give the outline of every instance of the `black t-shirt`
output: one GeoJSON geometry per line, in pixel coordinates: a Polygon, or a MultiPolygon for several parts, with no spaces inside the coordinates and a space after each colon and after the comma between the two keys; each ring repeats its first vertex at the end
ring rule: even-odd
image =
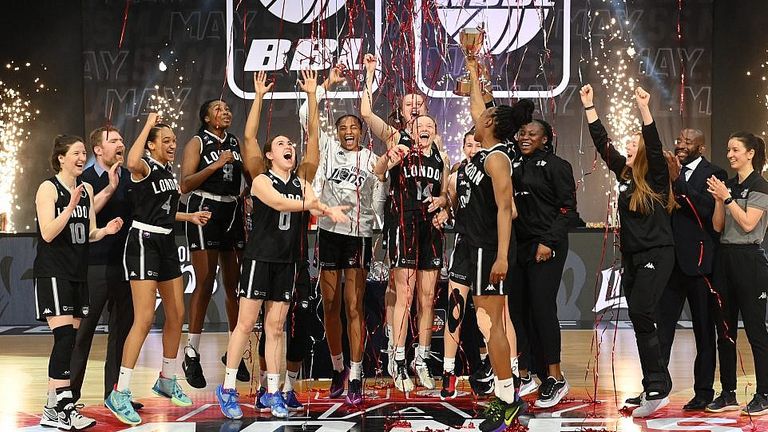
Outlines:
{"type": "Polygon", "coordinates": [[[211,175],[200,185],[199,190],[219,195],[223,195],[238,196],[241,191],[241,185],[243,169],[243,164],[238,139],[233,135],[226,133],[223,139],[207,131],[204,131],[196,135],[201,142],[201,147],[200,160],[197,169],[198,172],[215,163],[218,159],[221,153],[228,150],[232,152],[234,161],[226,164],[211,175]]]}
{"type": "MultiPolygon", "coordinates": [[[[83,188],[79,202],[64,228],[50,243],[43,240],[40,231],[39,220],[37,224],[38,237],[37,253],[34,263],[33,272],[35,277],[57,277],[74,281],[85,281],[87,277],[90,221],[90,199],[87,189],[83,188]]],[[[64,211],[69,204],[71,195],[69,190],[55,176],[45,180],[52,183],[56,187],[57,193],[54,217],[56,217],[64,211]]],[[[82,184],[82,180],[78,179],[77,184],[82,184]]]]}
{"type": "MultiPolygon", "coordinates": [[[[131,222],[131,208],[127,193],[131,183],[130,178],[131,174],[125,167],[119,167],[119,182],[117,187],[110,198],[96,215],[96,223],[98,227],[102,227],[116,217],[121,217],[124,223],[120,232],[114,235],[105,236],[102,240],[89,245],[89,265],[122,265],[122,258],[125,241],[131,222]]],[[[107,171],[103,172],[100,177],[93,165],[84,171],[80,178],[84,182],[91,184],[95,196],[109,185],[109,175],[107,171]]]]}
{"type": "Polygon", "coordinates": [[[403,158],[402,162],[389,170],[390,186],[390,210],[395,216],[405,212],[413,212],[420,211],[425,215],[430,202],[425,202],[426,198],[440,196],[444,170],[444,162],[437,146],[433,143],[428,154],[413,150],[416,145],[411,137],[406,132],[402,131],[399,143],[408,147],[411,151],[403,158]]]}
{"type": "MultiPolygon", "coordinates": [[[[500,154],[509,160],[506,144],[500,143],[491,148],[479,150],[465,167],[466,176],[469,189],[469,200],[465,209],[464,228],[468,244],[473,247],[484,248],[495,250],[498,246],[498,235],[497,216],[498,208],[496,203],[492,179],[486,172],[485,163],[488,157],[494,154],[500,154]]],[[[510,249],[515,245],[513,234],[510,239],[510,249]]]]}
{"type": "Polygon", "coordinates": [[[465,169],[469,161],[465,159],[461,162],[456,174],[456,198],[457,202],[456,209],[454,213],[454,231],[459,234],[465,233],[464,220],[466,217],[465,210],[470,198],[470,193],[469,186],[465,169]]]}
{"type": "MultiPolygon", "coordinates": [[[[300,257],[300,253],[302,234],[304,234],[304,243],[306,248],[306,230],[301,227],[306,225],[306,217],[302,217],[304,212],[281,212],[274,209],[253,195],[252,228],[251,235],[245,249],[244,256],[249,259],[266,262],[285,263],[297,262],[300,257]]],[[[286,182],[270,170],[263,174],[270,179],[275,190],[286,198],[298,200],[304,200],[300,179],[293,172],[286,182]]]]}
{"type": "Polygon", "coordinates": [[[150,157],[143,158],[149,167],[150,171],[148,176],[138,182],[131,179],[131,185],[128,193],[132,207],[132,219],[139,222],[164,228],[173,229],[180,196],[177,180],[171,171],[170,163],[165,166],[150,157]]]}

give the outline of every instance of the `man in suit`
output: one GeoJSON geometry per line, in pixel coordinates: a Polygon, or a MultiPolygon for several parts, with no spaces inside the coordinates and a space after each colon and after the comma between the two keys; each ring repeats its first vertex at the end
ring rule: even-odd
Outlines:
{"type": "Polygon", "coordinates": [[[677,140],[674,153],[665,151],[674,192],[680,208],[671,213],[676,257],[675,266],[661,300],[658,335],[664,361],[668,364],[677,322],[681,315],[686,299],[689,304],[697,352],[694,364],[694,396],[682,409],[692,411],[704,410],[714,397],[713,383],[716,360],[716,345],[714,316],[712,308],[715,303],[706,280],[711,275],[713,258],[719,239],[712,226],[712,216],[714,208],[714,200],[707,190],[706,180],[712,176],[725,180],[728,176],[724,170],[712,164],[703,156],[705,141],[702,131],[694,129],[682,129],[677,140]]]}
{"type": "MultiPolygon", "coordinates": [[[[108,328],[109,332],[104,373],[104,398],[108,396],[118,379],[124,343],[133,322],[133,307],[130,285],[124,278],[122,254],[131,219],[131,211],[127,193],[130,183],[130,172],[122,166],[126,149],[119,131],[108,126],[99,128],[91,132],[89,140],[95,156],[95,163],[83,172],[81,178],[92,185],[94,192],[94,207],[98,227],[115,217],[121,217],[124,222],[123,229],[117,234],[89,246],[89,258],[88,281],[90,300],[90,314],[82,321],[78,331],[71,363],[71,385],[76,401],[80,397],[93,337],[104,308],[109,312],[108,328]]],[[[133,402],[135,410],[141,404],[133,402]]]]}

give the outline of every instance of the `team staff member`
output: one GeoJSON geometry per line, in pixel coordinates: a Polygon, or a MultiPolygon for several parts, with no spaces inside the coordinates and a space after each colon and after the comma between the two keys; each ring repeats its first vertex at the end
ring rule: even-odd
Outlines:
{"type": "Polygon", "coordinates": [[[49,360],[48,400],[40,422],[42,426],[57,427],[63,430],[81,430],[94,426],[96,421],[78,413],[70,384],[70,365],[78,327],[82,319],[89,315],[89,297],[87,281],[88,251],[89,243],[120,231],[123,221],[118,217],[110,220],[103,229],[97,228],[93,198],[93,187],[77,178],[82,174],[87,157],[83,139],[73,136],[61,135],[56,137],[51,156],[51,165],[56,174],[42,183],[39,187],[35,198],[38,234],[37,253],[34,264],[36,319],[46,321],[54,336],[54,344],[49,360]]]}
{"type": "Polygon", "coordinates": [[[691,316],[696,344],[696,357],[694,363],[694,397],[684,406],[683,410],[703,410],[714,398],[713,384],[716,360],[715,341],[715,324],[710,308],[715,306],[706,278],[710,278],[716,247],[719,237],[712,227],[711,221],[715,203],[708,191],[706,181],[713,175],[722,180],[727,178],[726,172],[708,161],[703,155],[705,144],[703,131],[691,129],[682,129],[673,152],[665,152],[673,188],[680,207],[672,212],[672,226],[674,235],[676,260],[669,282],[662,295],[659,311],[659,337],[663,359],[668,366],[677,323],[687,299],[691,312],[691,316]]]}
{"type": "MultiPolygon", "coordinates": [[[[350,367],[348,371],[348,387],[346,402],[351,405],[362,404],[362,366],[365,337],[365,329],[363,301],[366,281],[372,254],[372,236],[376,218],[375,209],[381,198],[381,188],[373,170],[378,157],[368,148],[361,146],[362,120],[353,114],[345,114],[336,119],[336,136],[321,131],[319,141],[321,158],[313,184],[314,191],[321,201],[333,206],[346,206],[349,223],[339,224],[325,218],[318,220],[318,243],[320,274],[320,285],[323,303],[325,332],[334,370],[329,397],[337,398],[344,392],[346,371],[342,349],[341,306],[343,295],[344,301],[350,352],[350,367]],[[344,279],[344,288],[342,292],[342,272],[344,279]]],[[[317,87],[317,100],[321,100],[332,85],[343,81],[340,67],[335,67],[325,85],[317,87]]],[[[303,126],[307,123],[308,101],[298,111],[303,126]]]]}
{"type": "Polygon", "coordinates": [[[668,395],[671,389],[671,379],[666,365],[662,358],[657,330],[657,318],[659,302],[674,265],[674,242],[670,218],[670,214],[677,206],[670,184],[669,173],[658,132],[648,106],[650,95],[639,87],[635,90],[635,96],[643,121],[642,135],[638,135],[627,145],[626,158],[615,149],[599,119],[593,103],[593,90],[589,84],[580,89],[580,97],[586,112],[590,132],[596,148],[609,168],[616,176],[619,182],[618,206],[621,223],[620,235],[623,271],[622,276],[623,288],[627,299],[629,315],[634,328],[643,375],[644,392],[640,406],[632,412],[632,417],[646,417],[669,403],[668,395]]]}
{"type": "Polygon", "coordinates": [[[520,156],[513,163],[513,181],[515,188],[515,202],[519,215],[514,224],[517,247],[517,261],[513,269],[510,302],[510,309],[518,340],[518,349],[520,353],[521,396],[533,393],[537,386],[529,372],[532,363],[529,354],[543,365],[547,378],[542,380],[535,405],[540,408],[549,408],[559,403],[569,390],[568,384],[560,368],[561,352],[561,338],[557,310],[557,295],[563,270],[568,252],[568,229],[570,222],[576,215],[575,184],[570,163],[554,154],[554,135],[551,126],[545,121],[536,119],[522,127],[518,133],[517,144],[520,156]]]}
{"type": "Polygon", "coordinates": [[[720,378],[723,392],[707,407],[707,411],[715,412],[738,409],[735,393],[736,385],[736,342],[739,311],[752,350],[757,384],[755,396],[741,411],[742,415],[758,416],[768,414],[768,333],[765,322],[768,280],[768,260],[761,246],[768,224],[768,183],[762,176],[766,161],[766,151],[763,139],[748,132],[736,132],[729,137],[727,157],[731,167],[738,174],[724,183],[713,176],[707,180],[708,192],[716,199],[712,221],[714,229],[721,234],[714,272],[714,286],[724,300],[723,316],[717,318],[718,330],[718,347],[720,362],[720,378]]]}
{"type": "MultiPolygon", "coordinates": [[[[238,138],[226,131],[232,120],[230,108],[224,100],[214,99],[203,103],[199,111],[201,125],[196,135],[186,144],[181,169],[181,193],[190,193],[187,208],[191,211],[211,211],[212,218],[204,227],[186,222],[186,235],[196,279],[196,286],[190,300],[188,343],[185,352],[183,367],[188,382],[192,387],[202,388],[207,385],[200,362],[199,343],[206,312],[211,298],[218,265],[221,269],[229,331],[233,330],[237,320],[237,290],[241,252],[245,243],[242,202],[239,196],[243,187],[243,165],[238,138]]],[[[250,380],[250,375],[244,361],[240,362],[237,379],[246,382],[250,380]]]]}
{"type": "MultiPolygon", "coordinates": [[[[95,163],[83,172],[81,180],[94,188],[94,203],[97,225],[103,225],[118,216],[124,221],[121,230],[115,235],[89,246],[88,284],[90,299],[89,316],[83,319],[78,330],[72,361],[72,388],[75,399],[79,399],[86,372],[88,358],[95,331],[105,306],[109,314],[108,325],[109,330],[104,368],[104,399],[108,396],[117,382],[124,343],[133,322],[133,310],[130,284],[124,277],[122,265],[122,253],[131,220],[130,204],[127,196],[131,173],[123,166],[125,148],[122,137],[117,129],[108,126],[98,128],[91,132],[89,141],[95,156],[95,163]]],[[[137,402],[132,402],[136,408],[142,406],[137,402]]]]}
{"type": "Polygon", "coordinates": [[[157,395],[168,398],[177,406],[190,406],[193,402],[183,391],[176,379],[176,361],[184,316],[183,288],[178,254],[174,234],[174,221],[191,221],[202,226],[210,219],[210,212],[181,213],[177,212],[180,193],[171,166],[175,156],[176,136],[170,127],[159,122],[159,115],[150,112],[144,127],[129,152],[126,164],[131,174],[130,196],[133,219],[124,248],[123,264],[126,278],[130,280],[134,309],[134,321],[124,347],[122,363],[117,384],[107,399],[105,404],[120,421],[133,425],[142,422],[131,403],[130,384],[133,370],[154,318],[156,296],[159,291],[164,312],[162,370],[152,390],[157,395]],[[149,156],[144,156],[145,148],[149,150],[149,156]]]}

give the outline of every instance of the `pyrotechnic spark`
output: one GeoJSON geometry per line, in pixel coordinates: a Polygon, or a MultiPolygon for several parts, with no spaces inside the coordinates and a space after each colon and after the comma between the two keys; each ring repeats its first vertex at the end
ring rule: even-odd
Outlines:
{"type": "MultiPolygon", "coordinates": [[[[184,112],[179,106],[182,102],[182,100],[178,98],[167,97],[160,92],[160,86],[156,85],[154,87],[157,93],[151,96],[148,107],[152,112],[157,112],[163,122],[175,129],[182,123],[184,112]]],[[[180,130],[183,131],[184,127],[180,126],[180,130]]],[[[183,80],[180,76],[180,85],[183,80]]]]}
{"type": "MultiPolygon", "coordinates": [[[[765,120],[764,127],[768,127],[768,55],[768,49],[765,50],[766,58],[759,66],[759,70],[754,73],[751,71],[747,71],[746,74],[749,77],[754,77],[760,80],[762,88],[762,93],[757,95],[758,98],[765,109],[764,116],[765,120]]],[[[760,132],[765,137],[768,133],[765,128],[760,132]]]]}

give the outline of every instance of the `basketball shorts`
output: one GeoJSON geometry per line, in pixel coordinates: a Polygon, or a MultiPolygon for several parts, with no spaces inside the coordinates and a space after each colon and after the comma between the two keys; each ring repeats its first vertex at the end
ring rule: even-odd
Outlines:
{"type": "Polygon", "coordinates": [[[239,288],[239,296],[245,298],[259,300],[290,302],[298,280],[299,264],[295,262],[291,263],[277,263],[243,259],[239,288]]]}
{"type": "Polygon", "coordinates": [[[372,257],[372,243],[370,237],[358,237],[340,234],[320,229],[319,228],[318,233],[320,268],[327,270],[336,270],[356,268],[363,268],[367,271],[370,270],[370,264],[372,257]]]}
{"type": "Polygon", "coordinates": [[[162,228],[140,223],[134,221],[128,233],[125,245],[123,263],[126,280],[152,280],[160,282],[171,280],[181,276],[181,269],[177,245],[172,231],[162,228]]]}
{"type": "Polygon", "coordinates": [[[405,216],[404,221],[390,227],[388,235],[388,242],[389,256],[392,267],[422,270],[433,270],[442,268],[443,260],[443,233],[432,225],[431,218],[423,219],[419,213],[419,217],[405,216]]]}
{"type": "Polygon", "coordinates": [[[507,258],[507,275],[505,279],[495,284],[490,284],[490,275],[492,267],[496,259],[496,249],[471,247],[465,239],[459,238],[456,242],[451,258],[451,265],[449,275],[451,281],[470,287],[472,295],[507,295],[509,291],[510,272],[513,270],[514,252],[511,250],[507,258]]]}
{"type": "Polygon", "coordinates": [[[87,282],[83,281],[75,281],[54,277],[38,277],[34,279],[36,320],[41,321],[46,321],[46,317],[71,315],[77,318],[84,318],[88,316],[89,312],[89,294],[87,282]]]}
{"type": "Polygon", "coordinates": [[[211,217],[206,225],[200,226],[190,222],[185,222],[185,229],[188,246],[191,251],[212,249],[221,250],[242,250],[245,245],[245,234],[243,218],[243,208],[241,200],[237,197],[231,196],[222,196],[200,191],[194,191],[190,195],[187,205],[188,212],[211,211],[211,217]]]}

